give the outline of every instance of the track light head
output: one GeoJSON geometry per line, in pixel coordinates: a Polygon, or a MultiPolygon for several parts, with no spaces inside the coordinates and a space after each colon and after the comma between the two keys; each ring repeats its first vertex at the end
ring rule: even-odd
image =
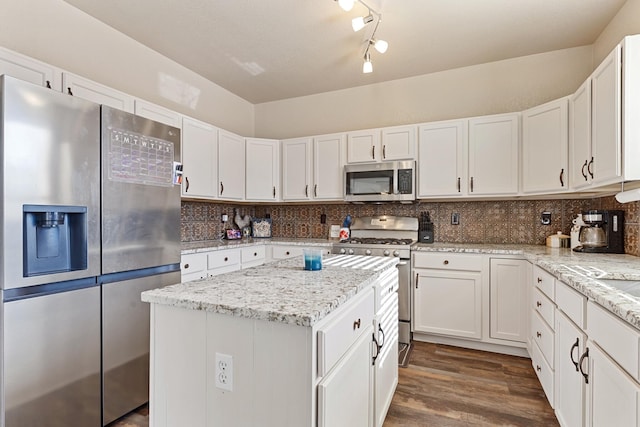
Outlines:
{"type": "Polygon", "coordinates": [[[388,42],[387,42],[383,40],[372,40],[371,42],[374,46],[375,49],[380,53],[384,53],[387,51],[388,47],[388,42]]]}
{"type": "Polygon", "coordinates": [[[355,0],[336,0],[341,8],[346,11],[350,11],[353,7],[355,2],[355,0]]]}
{"type": "Polygon", "coordinates": [[[356,32],[360,30],[373,21],[374,17],[370,12],[368,16],[354,18],[352,21],[352,27],[355,33],[356,32]]]}
{"type": "Polygon", "coordinates": [[[372,63],[370,59],[370,54],[367,52],[364,57],[364,60],[362,72],[366,74],[367,73],[372,73],[373,69],[373,67],[372,63]]]}

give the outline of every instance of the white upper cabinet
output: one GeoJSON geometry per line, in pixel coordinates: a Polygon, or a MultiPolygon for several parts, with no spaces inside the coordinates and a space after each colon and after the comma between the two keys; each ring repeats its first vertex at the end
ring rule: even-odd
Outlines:
{"type": "Polygon", "coordinates": [[[375,129],[373,130],[366,130],[349,132],[347,138],[347,159],[348,163],[358,163],[377,162],[381,161],[382,156],[380,142],[380,129],[375,129]]]}
{"type": "Polygon", "coordinates": [[[277,140],[250,138],[246,138],[245,142],[246,146],[246,191],[245,196],[247,200],[256,201],[275,201],[280,197],[279,184],[280,167],[279,162],[280,153],[279,150],[280,142],[277,140]]]}
{"type": "Polygon", "coordinates": [[[410,125],[408,126],[401,126],[349,132],[347,138],[347,163],[363,163],[380,162],[398,160],[415,159],[416,136],[416,125],[410,125]]]}
{"type": "Polygon", "coordinates": [[[524,193],[533,194],[546,194],[567,191],[569,187],[568,182],[569,177],[568,166],[568,98],[561,98],[522,112],[522,188],[524,193]]]}
{"type": "Polygon", "coordinates": [[[218,196],[220,199],[235,200],[244,200],[245,196],[245,139],[242,137],[227,131],[219,130],[218,135],[218,196]]]}
{"type": "Polygon", "coordinates": [[[411,159],[415,159],[416,135],[416,125],[410,125],[408,126],[402,126],[383,128],[382,131],[381,152],[381,160],[384,161],[411,159]]]}
{"type": "Polygon", "coordinates": [[[91,101],[95,103],[106,105],[110,107],[132,113],[134,112],[134,97],[103,85],[73,74],[65,72],[62,77],[63,85],[63,91],[71,95],[91,101]]]}
{"type": "Polygon", "coordinates": [[[218,143],[218,129],[206,123],[185,117],[182,124],[182,152],[183,174],[182,197],[205,198],[217,198],[218,143]]]}
{"type": "Polygon", "coordinates": [[[180,128],[182,120],[180,114],[176,112],[140,99],[135,99],[134,108],[135,114],[155,121],[179,128],[180,128]]]}
{"type": "Polygon", "coordinates": [[[418,183],[417,198],[438,197],[457,197],[466,195],[466,172],[464,156],[467,146],[467,120],[453,120],[449,121],[423,124],[418,127],[418,146],[417,177],[418,183]]]}
{"type": "Polygon", "coordinates": [[[621,83],[621,48],[619,45],[596,69],[591,77],[592,85],[592,116],[591,151],[592,157],[589,162],[587,168],[592,180],[592,185],[613,183],[619,181],[622,175],[621,164],[621,83]]]}
{"type": "Polygon", "coordinates": [[[313,190],[313,198],[319,200],[342,200],[344,197],[344,166],[346,162],[346,134],[334,134],[318,136],[313,139],[313,175],[314,179],[313,190]]]}
{"type": "Polygon", "coordinates": [[[570,184],[572,189],[579,189],[587,187],[591,184],[591,176],[588,170],[591,154],[591,79],[587,79],[569,99],[569,158],[570,184]]]}
{"type": "Polygon", "coordinates": [[[469,195],[514,195],[518,193],[519,137],[519,113],[497,115],[480,117],[469,119],[469,172],[468,191],[469,195]]]}
{"type": "Polygon", "coordinates": [[[311,187],[312,153],[312,138],[296,138],[282,141],[282,199],[286,201],[302,201],[311,199],[312,191],[311,187]]]}
{"type": "Polygon", "coordinates": [[[57,91],[61,91],[62,85],[62,74],[60,70],[50,65],[0,47],[0,75],[4,74],[9,75],[18,79],[30,82],[37,85],[48,87],[57,91]]]}

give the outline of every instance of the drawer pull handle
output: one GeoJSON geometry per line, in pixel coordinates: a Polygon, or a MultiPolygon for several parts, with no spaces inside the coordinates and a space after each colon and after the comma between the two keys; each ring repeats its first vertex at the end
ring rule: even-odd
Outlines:
{"type": "Polygon", "coordinates": [[[583,375],[585,382],[585,384],[588,384],[588,380],[589,374],[584,372],[583,367],[582,369],[584,359],[589,357],[589,348],[587,347],[585,351],[581,356],[578,363],[579,365],[579,372],[583,375]]]}
{"type": "Polygon", "coordinates": [[[572,346],[570,350],[570,359],[573,364],[574,364],[576,371],[577,372],[579,372],[579,364],[574,360],[573,355],[574,349],[577,349],[579,346],[579,338],[576,338],[576,341],[572,346]]]}
{"type": "Polygon", "coordinates": [[[536,365],[536,369],[539,373],[541,370],[541,369],[540,365],[536,365]]]}
{"type": "Polygon", "coordinates": [[[225,257],[224,260],[226,263],[228,261],[228,257],[225,257]]]}
{"type": "Polygon", "coordinates": [[[539,301],[537,301],[536,304],[537,307],[541,307],[542,305],[543,304],[539,301]]]}
{"type": "Polygon", "coordinates": [[[542,280],[539,276],[537,279],[537,283],[541,283],[542,281],[542,280]]]}
{"type": "Polygon", "coordinates": [[[542,335],[540,332],[536,332],[536,334],[537,338],[541,338],[541,334],[542,335]]]}
{"type": "Polygon", "coordinates": [[[191,266],[187,263],[187,264],[184,265],[184,268],[187,269],[191,266]]]}
{"type": "Polygon", "coordinates": [[[360,318],[356,321],[354,321],[353,326],[353,330],[359,329],[361,324],[361,320],[360,318]]]}
{"type": "Polygon", "coordinates": [[[449,263],[449,261],[448,260],[444,260],[443,264],[446,265],[450,264],[449,263]]]}
{"type": "Polygon", "coordinates": [[[380,323],[378,326],[378,329],[380,333],[381,339],[379,343],[379,351],[383,348],[385,341],[385,337],[383,329],[382,330],[380,323]]]}

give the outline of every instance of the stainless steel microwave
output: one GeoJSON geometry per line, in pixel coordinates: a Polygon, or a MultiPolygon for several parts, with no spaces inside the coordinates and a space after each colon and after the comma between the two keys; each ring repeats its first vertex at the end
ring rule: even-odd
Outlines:
{"type": "Polygon", "coordinates": [[[354,202],[381,202],[394,201],[409,202],[415,200],[415,161],[397,161],[393,162],[387,162],[367,164],[348,165],[344,166],[345,201],[354,202]]]}

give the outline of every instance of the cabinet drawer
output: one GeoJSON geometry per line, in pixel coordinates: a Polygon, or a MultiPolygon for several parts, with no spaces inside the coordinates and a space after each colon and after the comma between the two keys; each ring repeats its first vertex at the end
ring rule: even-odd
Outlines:
{"type": "Polygon", "coordinates": [[[195,253],[193,254],[187,254],[181,256],[181,275],[194,275],[201,272],[204,273],[207,268],[207,253],[195,253]]]}
{"type": "Polygon", "coordinates": [[[555,301],[555,277],[540,267],[535,265],[533,268],[533,282],[535,286],[539,289],[548,297],[553,301],[555,301]]]}
{"type": "Polygon", "coordinates": [[[451,253],[413,253],[413,268],[419,268],[453,270],[481,271],[483,257],[479,255],[475,255],[451,253]]]}
{"type": "Polygon", "coordinates": [[[538,346],[534,343],[532,346],[532,352],[531,356],[532,364],[535,372],[538,377],[549,402],[552,408],[554,408],[554,372],[550,365],[546,361],[541,352],[538,346]]]}
{"type": "Polygon", "coordinates": [[[330,323],[318,331],[318,375],[323,376],[327,374],[333,366],[356,340],[369,325],[373,325],[374,309],[374,295],[372,289],[367,289],[366,294],[330,323]]]}
{"type": "Polygon", "coordinates": [[[226,267],[233,266],[237,265],[239,268],[240,262],[240,252],[237,248],[232,250],[225,250],[215,251],[208,253],[208,260],[207,262],[209,270],[213,269],[226,267]]]}
{"type": "MultiPolygon", "coordinates": [[[[272,251],[272,257],[275,259],[283,259],[297,256],[302,257],[303,251],[303,247],[276,246],[273,246],[272,251]]],[[[303,261],[301,260],[301,266],[303,261]]]]}
{"type": "Polygon", "coordinates": [[[539,314],[549,327],[553,328],[555,324],[555,304],[537,288],[534,288],[533,293],[533,309],[539,314]]]}
{"type": "Polygon", "coordinates": [[[265,257],[265,245],[259,246],[254,246],[243,248],[241,250],[241,259],[242,267],[245,268],[257,265],[264,263],[265,257]]]}
{"type": "Polygon", "coordinates": [[[531,326],[532,337],[534,342],[538,346],[549,366],[553,369],[554,365],[554,339],[555,335],[554,330],[549,327],[543,320],[541,316],[535,311],[533,311],[531,326]]]}
{"type": "Polygon", "coordinates": [[[639,352],[640,332],[628,325],[623,321],[617,318],[611,313],[590,300],[587,305],[587,334],[591,340],[595,341],[602,349],[636,380],[640,380],[638,369],[639,357],[639,352]]]}
{"type": "Polygon", "coordinates": [[[556,298],[555,298],[558,309],[562,310],[577,326],[584,330],[585,329],[585,322],[587,298],[565,284],[559,281],[556,284],[556,298]]]}

